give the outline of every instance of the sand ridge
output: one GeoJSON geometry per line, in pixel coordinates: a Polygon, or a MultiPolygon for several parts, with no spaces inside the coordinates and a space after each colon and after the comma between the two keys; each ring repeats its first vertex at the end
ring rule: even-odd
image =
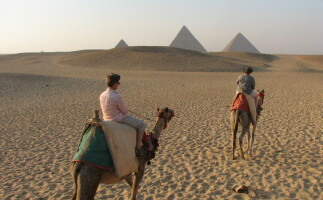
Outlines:
{"type": "MultiPolygon", "coordinates": [[[[232,62],[232,60],[224,57],[214,56],[211,54],[206,54],[194,51],[170,47],[128,47],[124,48],[114,49],[104,51],[81,54],[73,56],[68,56],[62,59],[59,63],[65,66],[90,67],[93,68],[107,68],[115,70],[152,71],[223,71],[240,71],[245,65],[241,63],[232,62]]],[[[266,70],[265,68],[261,68],[257,66],[253,66],[259,70],[266,70]]]]}
{"type": "MultiPolygon", "coordinates": [[[[0,56],[0,65],[4,71],[12,66],[16,69],[19,67],[29,66],[29,68],[33,68],[33,74],[37,65],[40,70],[49,66],[61,67],[68,71],[72,67],[76,67],[89,68],[89,70],[100,70],[127,71],[162,71],[185,72],[240,72],[244,67],[248,66],[253,67],[255,71],[274,71],[297,72],[323,72],[323,61],[321,55],[281,55],[260,54],[244,52],[214,52],[204,53],[176,48],[168,47],[144,46],[135,46],[105,50],[85,50],[70,52],[36,53],[26,53],[0,56]]],[[[54,74],[56,70],[52,70],[54,74]]]]}

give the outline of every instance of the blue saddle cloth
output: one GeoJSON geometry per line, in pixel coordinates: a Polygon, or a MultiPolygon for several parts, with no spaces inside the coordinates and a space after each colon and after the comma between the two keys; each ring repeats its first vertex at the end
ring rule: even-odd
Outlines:
{"type": "Polygon", "coordinates": [[[111,169],[112,166],[113,168],[113,162],[112,157],[109,150],[108,145],[106,141],[105,136],[103,132],[102,127],[95,125],[91,124],[87,124],[85,129],[84,130],[81,142],[80,142],[77,153],[73,157],[72,161],[78,162],[82,162],[85,164],[93,165],[94,166],[101,169],[111,169]]]}

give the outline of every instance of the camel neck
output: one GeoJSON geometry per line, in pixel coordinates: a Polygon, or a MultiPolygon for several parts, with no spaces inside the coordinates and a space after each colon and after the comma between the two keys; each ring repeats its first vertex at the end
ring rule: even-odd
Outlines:
{"type": "Polygon", "coordinates": [[[158,118],[158,120],[157,120],[155,125],[152,131],[152,133],[156,134],[158,140],[158,137],[159,139],[161,133],[165,126],[165,120],[162,118],[158,118]]]}

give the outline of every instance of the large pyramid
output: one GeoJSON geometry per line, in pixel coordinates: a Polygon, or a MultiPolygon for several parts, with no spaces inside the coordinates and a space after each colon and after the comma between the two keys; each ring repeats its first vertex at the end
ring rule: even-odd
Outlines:
{"type": "Polygon", "coordinates": [[[122,38],[117,45],[116,44],[115,48],[128,47],[128,46],[124,40],[122,38]]]}
{"type": "Polygon", "coordinates": [[[189,50],[193,50],[205,53],[207,52],[206,50],[200,43],[192,34],[187,28],[185,25],[184,25],[175,38],[169,46],[172,47],[180,48],[189,50]]]}
{"type": "Polygon", "coordinates": [[[240,33],[238,33],[231,41],[223,50],[225,52],[247,52],[256,53],[260,53],[244,36],[240,33]]]}

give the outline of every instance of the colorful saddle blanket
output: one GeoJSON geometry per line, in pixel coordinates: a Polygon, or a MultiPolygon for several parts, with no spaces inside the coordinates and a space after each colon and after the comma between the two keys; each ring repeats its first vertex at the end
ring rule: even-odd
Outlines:
{"type": "Polygon", "coordinates": [[[73,157],[72,161],[81,162],[94,166],[101,169],[111,169],[113,166],[113,162],[112,157],[110,153],[108,145],[106,141],[105,135],[102,129],[103,128],[97,125],[99,124],[87,124],[83,132],[83,136],[81,141],[79,145],[77,153],[73,157]]]}
{"type": "Polygon", "coordinates": [[[246,97],[246,96],[241,93],[239,93],[236,97],[231,108],[231,111],[236,109],[244,111],[248,113],[250,112],[249,109],[248,103],[246,97]]]}
{"type": "Polygon", "coordinates": [[[257,114],[256,110],[256,106],[254,98],[250,95],[243,93],[238,93],[235,98],[235,99],[231,108],[231,111],[236,109],[244,111],[251,114],[252,120],[254,124],[256,122],[257,114]]]}

